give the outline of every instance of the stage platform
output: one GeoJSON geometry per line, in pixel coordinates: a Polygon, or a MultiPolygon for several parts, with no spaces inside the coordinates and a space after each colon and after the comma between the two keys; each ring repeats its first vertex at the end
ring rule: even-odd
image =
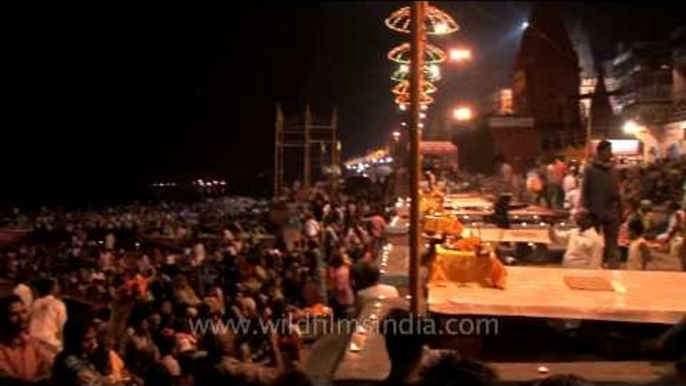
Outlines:
{"type": "Polygon", "coordinates": [[[508,267],[507,286],[505,290],[460,285],[450,282],[429,284],[428,297],[428,310],[435,313],[453,315],[518,316],[544,318],[561,318],[644,323],[674,324],[686,314],[686,275],[681,272],[590,270],[555,268],[518,267],[508,267]],[[578,290],[569,288],[564,280],[564,276],[597,276],[605,278],[612,284],[614,291],[600,291],[578,290]]]}
{"type": "MultiPolygon", "coordinates": [[[[486,364],[497,371],[503,385],[519,385],[523,382],[534,382],[556,374],[575,374],[597,384],[646,384],[669,379],[674,373],[674,362],[662,361],[594,361],[520,362],[501,362],[487,361],[486,364]],[[541,366],[547,367],[548,373],[538,372],[541,366]]],[[[362,349],[356,352],[351,351],[347,345],[341,361],[333,373],[332,380],[334,385],[362,385],[383,380],[387,376],[390,369],[390,363],[385,348],[383,337],[373,331],[369,331],[364,342],[362,349]]],[[[375,308],[370,304],[362,311],[359,320],[366,320],[374,313],[380,321],[392,307],[407,308],[408,303],[403,298],[393,300],[383,300],[381,308],[375,308]]],[[[427,349],[425,358],[429,358],[439,352],[427,349]]]]}

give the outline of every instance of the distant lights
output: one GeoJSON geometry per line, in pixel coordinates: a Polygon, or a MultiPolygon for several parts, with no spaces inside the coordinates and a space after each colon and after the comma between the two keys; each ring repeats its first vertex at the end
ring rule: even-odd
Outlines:
{"type": "Polygon", "coordinates": [[[174,182],[163,182],[159,183],[152,183],[151,186],[154,187],[173,187],[178,186],[178,184],[174,182]]]}
{"type": "Polygon", "coordinates": [[[449,55],[450,61],[455,62],[461,62],[466,61],[471,59],[472,57],[471,51],[468,49],[460,48],[456,48],[458,49],[454,49],[450,50],[449,55]]]}
{"type": "Polygon", "coordinates": [[[453,118],[454,118],[459,121],[468,121],[472,119],[473,115],[472,110],[468,107],[458,107],[453,110],[453,118]]]}
{"type": "Polygon", "coordinates": [[[196,185],[202,187],[225,186],[226,186],[227,182],[223,180],[208,180],[206,181],[202,179],[198,179],[193,181],[192,180],[192,185],[196,185]]]}

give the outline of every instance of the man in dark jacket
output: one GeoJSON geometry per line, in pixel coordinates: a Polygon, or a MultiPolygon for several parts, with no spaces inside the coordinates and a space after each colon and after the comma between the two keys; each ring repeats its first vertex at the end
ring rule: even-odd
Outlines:
{"type": "Polygon", "coordinates": [[[582,207],[591,213],[595,215],[604,238],[605,247],[604,254],[604,260],[611,269],[619,269],[618,237],[621,215],[621,204],[618,177],[612,162],[612,147],[609,141],[603,140],[597,145],[596,156],[593,162],[587,166],[584,172],[581,199],[582,207]]]}

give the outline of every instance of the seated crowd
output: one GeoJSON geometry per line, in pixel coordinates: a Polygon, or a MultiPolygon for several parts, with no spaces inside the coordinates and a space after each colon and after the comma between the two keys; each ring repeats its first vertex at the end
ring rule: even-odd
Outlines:
{"type": "Polygon", "coordinates": [[[314,190],[309,198],[297,200],[294,193],[284,198],[288,204],[287,219],[276,227],[259,203],[229,199],[190,204],[134,205],[98,211],[51,211],[44,209],[29,216],[16,211],[3,219],[17,226],[33,225],[33,234],[15,246],[0,249],[1,278],[12,285],[13,295],[2,297],[0,351],[0,385],[51,382],[61,385],[110,385],[129,384],[192,385],[215,384],[221,380],[267,385],[299,363],[302,338],[297,323],[327,297],[336,317],[351,316],[355,310],[355,290],[378,284],[378,271],[370,268],[383,243],[385,218],[363,199],[328,194],[323,190],[314,190]],[[277,235],[275,242],[266,237],[267,229],[277,235]]]}

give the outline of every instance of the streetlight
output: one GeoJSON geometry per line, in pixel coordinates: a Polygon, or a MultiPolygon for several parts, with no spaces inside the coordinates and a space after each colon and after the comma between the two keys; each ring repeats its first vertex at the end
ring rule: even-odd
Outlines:
{"type": "Polygon", "coordinates": [[[472,59],[472,55],[471,50],[464,48],[456,48],[450,50],[449,55],[450,61],[455,62],[461,62],[472,59]]]}
{"type": "Polygon", "coordinates": [[[472,119],[473,117],[473,113],[470,107],[462,106],[462,107],[458,107],[454,109],[453,110],[453,118],[459,121],[468,121],[472,119]]]}
{"type": "Polygon", "coordinates": [[[640,129],[640,127],[636,122],[632,120],[629,120],[624,123],[623,128],[624,133],[630,134],[634,135],[637,134],[640,129]]]}
{"type": "Polygon", "coordinates": [[[393,140],[396,142],[398,142],[400,138],[401,134],[400,131],[394,131],[392,134],[393,140]]]}
{"type": "Polygon", "coordinates": [[[529,26],[529,22],[527,21],[525,21],[521,23],[521,28],[522,30],[526,30],[529,26]]]}

